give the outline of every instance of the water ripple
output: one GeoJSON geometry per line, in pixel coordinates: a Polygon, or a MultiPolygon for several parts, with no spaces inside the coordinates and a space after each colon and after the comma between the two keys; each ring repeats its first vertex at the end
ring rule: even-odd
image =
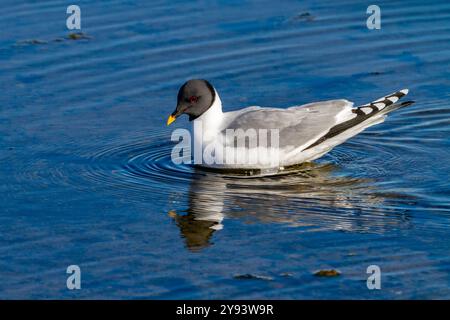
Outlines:
{"type": "Polygon", "coordinates": [[[193,170],[190,166],[184,165],[176,165],[171,161],[170,154],[173,145],[168,139],[166,143],[156,142],[152,143],[146,140],[142,140],[124,145],[117,145],[99,150],[90,156],[90,165],[85,173],[85,177],[106,185],[111,184],[123,183],[128,187],[143,193],[150,190],[153,193],[164,193],[172,189],[174,185],[185,184],[192,179],[193,170]]]}

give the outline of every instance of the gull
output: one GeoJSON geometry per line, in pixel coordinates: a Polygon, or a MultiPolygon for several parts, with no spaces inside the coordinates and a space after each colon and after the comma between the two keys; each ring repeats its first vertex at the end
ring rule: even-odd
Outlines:
{"type": "Polygon", "coordinates": [[[201,79],[192,79],[183,84],[178,93],[176,110],[168,117],[167,126],[184,113],[193,124],[192,129],[194,148],[200,148],[202,157],[210,156],[205,161],[195,162],[201,166],[222,169],[273,169],[280,170],[319,158],[335,147],[369,127],[384,121],[388,113],[402,107],[412,104],[412,100],[399,104],[398,100],[408,94],[408,89],[403,89],[366,104],[356,107],[349,100],[343,99],[322,101],[282,108],[251,106],[235,111],[223,112],[221,100],[217,91],[208,81],[201,79]],[[250,161],[251,156],[239,157],[250,151],[257,151],[257,156],[268,150],[272,151],[250,161]],[[269,144],[263,137],[269,132],[272,139],[269,144]],[[244,134],[243,144],[238,145],[240,135],[244,134]],[[256,138],[256,144],[251,142],[251,138],[256,138]],[[255,131],[263,134],[253,135],[255,131]]]}

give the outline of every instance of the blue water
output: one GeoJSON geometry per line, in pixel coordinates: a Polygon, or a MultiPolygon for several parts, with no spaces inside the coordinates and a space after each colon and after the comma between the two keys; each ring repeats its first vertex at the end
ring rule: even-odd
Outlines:
{"type": "Polygon", "coordinates": [[[185,299],[231,298],[382,299],[450,298],[450,3],[446,1],[377,1],[381,9],[381,30],[368,30],[366,25],[368,1],[140,1],[128,0],[75,2],[81,7],[83,39],[71,40],[66,25],[67,1],[22,1],[2,0],[0,31],[0,298],[106,298],[185,299]],[[172,164],[170,130],[189,126],[185,118],[166,128],[165,119],[174,110],[178,87],[189,78],[207,78],[220,92],[226,111],[249,105],[286,106],[342,97],[362,104],[407,86],[415,104],[392,114],[383,124],[372,127],[296,173],[283,176],[245,179],[172,164]],[[81,290],[66,289],[66,267],[79,264],[82,273],[81,290]],[[367,266],[374,264],[381,268],[381,290],[367,290],[367,266]],[[314,271],[336,268],[342,275],[331,278],[314,277],[314,271]]]}

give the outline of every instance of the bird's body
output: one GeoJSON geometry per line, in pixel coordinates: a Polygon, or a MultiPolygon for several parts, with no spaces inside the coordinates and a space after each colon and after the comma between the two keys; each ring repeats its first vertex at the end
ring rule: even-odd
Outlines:
{"type": "MultiPolygon", "coordinates": [[[[197,146],[201,146],[203,156],[207,158],[200,165],[221,169],[264,169],[284,167],[298,164],[319,158],[336,146],[365,129],[375,124],[383,122],[387,113],[405,105],[396,103],[401,98],[408,93],[407,89],[401,90],[370,103],[359,107],[354,107],[352,102],[342,99],[317,102],[299,106],[293,106],[285,109],[260,107],[254,106],[230,112],[223,112],[221,100],[216,90],[212,89],[210,106],[199,115],[193,116],[193,138],[197,146]],[[244,136],[239,146],[239,135],[244,136]],[[251,138],[256,139],[256,144],[251,142],[251,138]]],[[[182,93],[182,88],[179,93],[185,101],[197,99],[196,91],[203,80],[190,80],[195,82],[191,88],[185,88],[186,93],[182,93]],[[187,100],[182,96],[188,96],[187,100]]],[[[179,116],[175,111],[172,116],[179,116]]]]}

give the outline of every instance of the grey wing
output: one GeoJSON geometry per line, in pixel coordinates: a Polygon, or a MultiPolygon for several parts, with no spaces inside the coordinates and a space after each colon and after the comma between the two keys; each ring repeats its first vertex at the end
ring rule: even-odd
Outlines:
{"type": "Polygon", "coordinates": [[[244,109],[233,114],[231,119],[225,129],[244,129],[242,130],[254,129],[258,131],[260,129],[275,129],[279,130],[279,147],[288,151],[295,149],[318,139],[339,122],[345,120],[348,114],[350,115],[353,104],[346,100],[331,100],[329,101],[318,102],[300,106],[294,106],[286,109],[253,107],[244,109]]]}

